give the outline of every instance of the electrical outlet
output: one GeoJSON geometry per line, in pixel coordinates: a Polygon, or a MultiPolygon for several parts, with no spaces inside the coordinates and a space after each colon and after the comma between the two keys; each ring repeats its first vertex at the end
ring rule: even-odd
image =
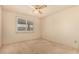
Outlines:
{"type": "Polygon", "coordinates": [[[77,40],[75,40],[74,43],[77,43],[77,40]]]}
{"type": "Polygon", "coordinates": [[[76,40],[74,40],[74,47],[77,48],[78,48],[78,41],[76,40]]]}

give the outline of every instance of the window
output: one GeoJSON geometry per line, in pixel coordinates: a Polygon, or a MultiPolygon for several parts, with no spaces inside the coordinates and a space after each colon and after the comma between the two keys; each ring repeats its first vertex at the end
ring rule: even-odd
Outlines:
{"type": "Polygon", "coordinates": [[[17,16],[16,23],[16,31],[19,32],[33,32],[34,28],[33,27],[34,24],[32,20],[27,20],[26,18],[18,17],[17,16]]]}

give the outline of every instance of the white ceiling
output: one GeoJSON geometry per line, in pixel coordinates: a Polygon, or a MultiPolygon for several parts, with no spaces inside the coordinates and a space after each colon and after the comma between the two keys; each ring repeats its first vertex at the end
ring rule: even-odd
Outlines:
{"type": "Polygon", "coordinates": [[[41,17],[46,16],[50,14],[52,14],[63,9],[71,7],[72,6],[64,5],[47,5],[47,7],[43,9],[42,10],[43,13],[42,14],[34,13],[33,10],[34,10],[31,5],[10,5],[12,6],[8,5],[4,5],[3,8],[4,9],[5,9],[18,12],[27,14],[35,16],[37,16],[41,17]]]}

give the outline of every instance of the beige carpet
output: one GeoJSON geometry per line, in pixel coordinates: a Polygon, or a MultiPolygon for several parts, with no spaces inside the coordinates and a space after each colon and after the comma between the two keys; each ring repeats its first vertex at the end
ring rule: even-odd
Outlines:
{"type": "Polygon", "coordinates": [[[76,53],[76,50],[73,49],[60,44],[53,42],[48,41],[43,39],[35,39],[37,40],[32,40],[21,42],[16,43],[12,44],[5,45],[0,49],[0,53],[12,53],[12,54],[14,53],[17,54],[15,53],[20,54],[59,54],[72,53],[76,53]]]}

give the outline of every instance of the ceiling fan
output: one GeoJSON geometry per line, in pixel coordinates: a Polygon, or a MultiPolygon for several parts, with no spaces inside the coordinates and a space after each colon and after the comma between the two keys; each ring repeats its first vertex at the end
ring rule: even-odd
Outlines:
{"type": "Polygon", "coordinates": [[[37,11],[40,15],[41,14],[43,13],[42,10],[43,9],[47,7],[47,5],[32,5],[33,10],[34,8],[33,12],[37,11]]]}

